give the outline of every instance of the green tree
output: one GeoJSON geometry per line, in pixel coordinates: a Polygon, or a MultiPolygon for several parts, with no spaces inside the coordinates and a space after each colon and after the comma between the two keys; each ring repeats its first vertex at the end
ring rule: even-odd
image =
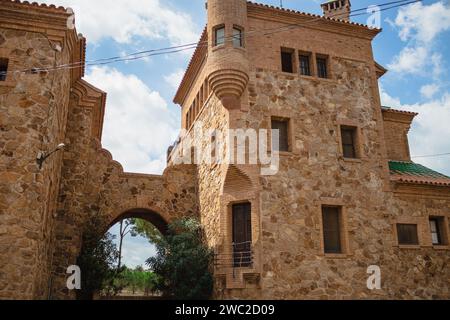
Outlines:
{"type": "Polygon", "coordinates": [[[204,243],[203,231],[200,224],[196,219],[190,218],[184,218],[169,225],[168,235],[156,244],[157,250],[157,255],[148,259],[147,263],[156,276],[155,283],[156,281],[155,289],[163,293],[165,297],[176,299],[210,299],[213,287],[213,277],[210,270],[214,253],[204,243]]]}
{"type": "Polygon", "coordinates": [[[119,222],[119,242],[118,253],[119,255],[117,267],[118,271],[120,272],[121,267],[122,255],[123,242],[126,236],[126,235],[131,234],[132,237],[136,237],[138,234],[136,230],[136,226],[135,226],[137,219],[124,219],[119,222]]]}
{"type": "Polygon", "coordinates": [[[85,225],[82,240],[82,246],[80,254],[77,260],[77,263],[81,270],[81,290],[77,291],[77,298],[84,300],[92,300],[94,293],[101,290],[105,284],[111,282],[116,273],[115,266],[119,257],[117,248],[113,241],[115,237],[109,233],[103,234],[102,222],[99,217],[95,216],[88,221],[85,225]]]}
{"type": "Polygon", "coordinates": [[[163,237],[159,230],[151,223],[145,220],[141,219],[133,219],[133,232],[134,232],[148,239],[150,243],[156,244],[162,241],[163,237]]]}

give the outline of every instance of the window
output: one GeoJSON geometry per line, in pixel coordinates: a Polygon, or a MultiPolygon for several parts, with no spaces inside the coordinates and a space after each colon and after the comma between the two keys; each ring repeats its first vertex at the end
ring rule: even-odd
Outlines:
{"type": "Polygon", "coordinates": [[[8,68],[8,59],[4,58],[0,58],[0,81],[6,81],[7,72],[8,68]]]}
{"type": "Polygon", "coordinates": [[[206,100],[206,88],[204,84],[201,86],[200,95],[200,107],[204,107],[203,106],[206,100]]]}
{"type": "Polygon", "coordinates": [[[323,78],[328,78],[327,65],[327,58],[322,57],[318,57],[317,60],[317,67],[318,77],[323,78]]]}
{"type": "Polygon", "coordinates": [[[433,246],[434,245],[444,245],[448,244],[446,230],[446,221],[444,217],[430,217],[429,221],[430,225],[430,229],[432,241],[433,246]]]}
{"type": "Polygon", "coordinates": [[[430,224],[430,228],[432,240],[432,244],[434,245],[438,245],[442,244],[442,238],[440,232],[439,220],[436,218],[430,218],[429,222],[430,224]]]}
{"type": "Polygon", "coordinates": [[[397,224],[397,228],[398,244],[401,245],[419,245],[418,236],[417,224],[397,224]]]}
{"type": "Polygon", "coordinates": [[[217,27],[214,32],[214,45],[216,46],[221,45],[225,43],[225,27],[223,26],[219,27],[217,27]]]}
{"type": "MultiPolygon", "coordinates": [[[[190,113],[190,126],[192,125],[195,119],[195,105],[194,103],[192,106],[191,104],[190,113]]],[[[193,102],[195,103],[195,101],[193,102]]]]}
{"type": "Polygon", "coordinates": [[[300,74],[303,75],[309,76],[311,75],[310,66],[310,59],[309,55],[302,54],[299,56],[300,66],[300,74]]]}
{"type": "Polygon", "coordinates": [[[323,235],[324,245],[324,249],[325,253],[343,253],[342,247],[341,230],[341,207],[335,207],[323,206],[322,209],[323,235]]]}
{"type": "Polygon", "coordinates": [[[198,94],[194,101],[193,106],[193,111],[194,109],[193,115],[193,119],[195,120],[197,116],[199,108],[199,97],[198,94]]]}
{"type": "Polygon", "coordinates": [[[186,129],[189,129],[190,125],[190,112],[191,112],[189,109],[186,115],[186,129]]]}
{"type": "Polygon", "coordinates": [[[355,127],[342,126],[341,128],[341,132],[342,148],[344,158],[357,158],[356,140],[357,134],[357,128],[355,127]]]}
{"type": "Polygon", "coordinates": [[[282,71],[285,72],[292,73],[294,72],[293,61],[293,51],[288,49],[282,49],[281,54],[282,71]]]}
{"type": "Polygon", "coordinates": [[[233,242],[233,267],[250,267],[252,264],[252,237],[251,214],[251,203],[243,203],[241,204],[236,204],[232,206],[232,224],[233,228],[232,232],[233,242]]]}
{"type": "Polygon", "coordinates": [[[236,47],[243,47],[243,42],[242,31],[240,28],[234,27],[233,30],[233,46],[236,47]]]}
{"type": "Polygon", "coordinates": [[[272,127],[272,142],[273,150],[275,151],[279,151],[288,152],[289,150],[289,120],[287,119],[272,119],[271,125],[272,127]],[[278,130],[278,141],[276,138],[276,131],[273,130],[278,130]],[[277,140],[278,142],[278,146],[276,145],[277,140]]]}

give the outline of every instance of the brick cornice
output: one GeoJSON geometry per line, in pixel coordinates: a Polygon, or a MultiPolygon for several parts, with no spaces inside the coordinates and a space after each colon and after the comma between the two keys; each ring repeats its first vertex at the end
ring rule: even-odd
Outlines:
{"type": "MultiPolygon", "coordinates": [[[[78,63],[85,61],[86,40],[82,36],[78,35],[75,28],[71,29],[67,25],[69,17],[74,13],[69,12],[63,7],[57,7],[53,5],[49,5],[33,3],[7,0],[0,0],[0,28],[9,29],[43,34],[50,41],[54,41],[67,48],[71,54],[70,63],[78,63]]],[[[78,68],[71,68],[72,84],[84,76],[84,62],[78,68]]]]}
{"type": "Polygon", "coordinates": [[[207,56],[208,49],[207,40],[208,42],[207,28],[205,27],[201,36],[197,47],[189,63],[181,83],[174,98],[173,102],[177,104],[182,105],[189,91],[207,56]]]}
{"type": "Polygon", "coordinates": [[[74,95],[77,99],[77,104],[82,107],[91,108],[93,113],[93,119],[91,132],[92,136],[101,140],[103,126],[104,116],[106,101],[106,93],[100,90],[82,79],[79,79],[74,85],[71,90],[74,95]]]}
{"type": "Polygon", "coordinates": [[[382,31],[381,29],[372,29],[365,25],[361,24],[337,19],[329,18],[322,16],[298,11],[285,9],[267,5],[248,2],[248,16],[254,18],[273,21],[288,24],[303,24],[302,27],[319,30],[350,36],[372,40],[376,35],[382,31]]]}
{"type": "Polygon", "coordinates": [[[65,12],[66,10],[67,9],[62,6],[57,6],[52,4],[48,5],[44,3],[38,4],[40,3],[34,2],[30,3],[29,1],[11,0],[0,0],[0,4],[10,5],[12,7],[17,7],[22,9],[25,7],[28,9],[32,9],[44,11],[49,12],[65,12]]]}
{"type": "Polygon", "coordinates": [[[3,28],[13,29],[46,34],[50,40],[61,41],[66,37],[68,32],[75,32],[77,31],[68,29],[67,24],[68,19],[72,14],[68,12],[62,7],[40,5],[36,3],[22,2],[18,1],[0,0],[0,27],[3,28]]]}
{"type": "Polygon", "coordinates": [[[375,68],[377,76],[378,79],[382,77],[382,76],[388,72],[388,70],[381,65],[375,61],[375,68]]]}
{"type": "Polygon", "coordinates": [[[405,195],[423,198],[444,199],[450,199],[450,185],[437,184],[427,183],[411,182],[395,180],[391,180],[392,191],[396,194],[400,195],[405,195]]]}
{"type": "Polygon", "coordinates": [[[383,107],[382,109],[383,119],[384,121],[388,121],[402,123],[409,125],[411,125],[411,124],[413,120],[418,114],[413,112],[404,111],[400,110],[390,109],[383,107]]]}

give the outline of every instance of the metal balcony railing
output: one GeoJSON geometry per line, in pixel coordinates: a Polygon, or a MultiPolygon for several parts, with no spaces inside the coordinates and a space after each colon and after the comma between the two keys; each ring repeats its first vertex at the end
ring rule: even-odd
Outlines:
{"type": "Polygon", "coordinates": [[[216,253],[214,259],[214,265],[219,268],[225,268],[229,267],[236,268],[251,268],[253,265],[254,256],[254,252],[252,248],[252,242],[244,242],[242,243],[233,243],[231,252],[220,253],[216,253]]]}

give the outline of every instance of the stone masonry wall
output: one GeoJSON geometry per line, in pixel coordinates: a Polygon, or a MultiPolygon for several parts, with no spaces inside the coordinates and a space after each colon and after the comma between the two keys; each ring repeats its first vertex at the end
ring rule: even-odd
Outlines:
{"type": "MultiPolygon", "coordinates": [[[[223,181],[226,168],[226,164],[211,164],[203,163],[197,166],[198,182],[198,189],[199,209],[201,222],[204,227],[208,244],[212,247],[219,245],[221,241],[220,236],[220,196],[223,181]]],[[[225,134],[225,130],[228,126],[228,114],[218,98],[212,94],[206,103],[204,108],[200,113],[196,123],[203,125],[201,126],[205,133],[208,130],[215,130],[219,136],[225,134]]],[[[205,150],[211,144],[211,140],[206,134],[199,137],[195,137],[194,145],[199,146],[201,150],[205,150]]],[[[221,149],[216,150],[216,154],[224,157],[226,151],[227,145],[224,144],[221,149]]]]}
{"type": "MultiPolygon", "coordinates": [[[[416,248],[405,249],[396,245],[393,231],[396,221],[414,221],[420,224],[422,239],[429,239],[428,218],[430,210],[448,216],[449,192],[443,191],[444,197],[440,198],[436,188],[428,197],[419,192],[406,212],[404,195],[393,194],[389,180],[388,158],[399,139],[391,134],[390,127],[383,126],[375,65],[370,41],[376,32],[354,28],[345,32],[338,26],[327,26],[323,23],[280,33],[246,37],[245,46],[251,71],[249,84],[242,97],[240,110],[228,111],[228,123],[225,128],[257,129],[270,129],[272,117],[289,119],[290,152],[281,153],[280,172],[274,176],[260,176],[258,183],[248,183],[248,190],[240,191],[239,200],[253,192],[257,195],[252,201],[252,237],[259,242],[256,255],[261,257],[261,270],[253,270],[254,274],[240,279],[244,284],[234,281],[246,270],[234,270],[232,280],[228,276],[216,283],[216,297],[238,299],[289,299],[414,298],[448,298],[448,268],[443,267],[449,262],[448,248],[443,251],[433,247],[426,241],[416,248]],[[343,206],[343,255],[324,255],[321,205],[343,206]],[[357,127],[359,160],[343,159],[340,138],[340,129],[343,125],[357,127]],[[371,291],[366,288],[367,267],[374,264],[382,267],[382,291],[371,291]],[[294,74],[281,72],[281,48],[294,49],[294,74]],[[313,76],[298,76],[298,56],[300,52],[309,53],[313,76]],[[317,78],[315,59],[318,55],[328,58],[329,79],[317,78]],[[409,277],[405,282],[403,274],[409,277]],[[261,222],[261,230],[256,226],[261,222]]],[[[225,178],[229,168],[199,166],[199,199],[202,221],[206,227],[209,242],[219,250],[230,245],[230,222],[227,218],[229,205],[235,198],[224,196],[225,178]],[[219,197],[216,189],[222,190],[219,197]]],[[[281,27],[276,11],[249,4],[249,31],[281,27]]],[[[223,108],[211,101],[198,119],[216,127],[222,120],[223,108]]],[[[406,133],[403,129],[399,154],[403,157],[406,153],[406,133]]],[[[229,63],[245,65],[246,61],[233,61],[229,63]]],[[[294,19],[288,12],[285,19],[294,19]]],[[[222,279],[222,270],[215,275],[222,279]]],[[[243,53],[242,57],[233,59],[247,59],[243,53]]],[[[241,171],[236,176],[247,175],[241,171]]],[[[192,94],[185,99],[192,99],[192,94]]]]}
{"type": "MultiPolygon", "coordinates": [[[[52,231],[61,164],[61,154],[56,154],[47,160],[40,171],[35,161],[39,151],[50,151],[64,140],[70,78],[69,70],[37,74],[8,74],[6,82],[0,82],[0,253],[0,298],[47,298],[50,265],[52,231]]],[[[0,32],[0,57],[9,58],[9,70],[25,70],[34,67],[48,67],[69,62],[69,52],[62,42],[63,52],[53,50],[54,43],[43,34],[2,28],[0,32]]]]}
{"type": "Polygon", "coordinates": [[[383,186],[382,150],[379,143],[378,120],[370,86],[371,69],[362,62],[335,58],[331,63],[336,75],[347,75],[335,80],[321,80],[259,69],[251,75],[250,92],[250,111],[242,114],[242,123],[252,124],[256,129],[270,126],[270,116],[290,118],[293,149],[290,153],[281,154],[280,171],[276,176],[261,177],[262,252],[263,266],[260,288],[227,291],[226,298],[334,299],[389,298],[403,299],[408,298],[449,298],[448,284],[449,269],[445,267],[450,261],[448,250],[438,250],[425,245],[414,249],[404,249],[394,245],[393,222],[397,216],[421,217],[424,234],[430,234],[426,228],[428,215],[432,209],[448,217],[450,199],[425,199],[419,196],[412,202],[396,197],[390,192],[385,192],[383,186]],[[343,205],[346,240],[345,255],[323,255],[321,205],[343,205]],[[347,122],[356,123],[361,129],[361,141],[362,159],[358,161],[344,161],[340,155],[338,125],[347,122]],[[382,291],[371,291],[366,288],[367,267],[374,264],[381,267],[383,278],[382,291]]]}
{"type": "Polygon", "coordinates": [[[72,95],[70,106],[68,129],[66,140],[68,147],[64,154],[64,165],[62,173],[62,182],[59,195],[58,214],[56,229],[56,249],[53,265],[53,277],[52,298],[64,298],[73,297],[65,287],[67,266],[75,264],[80,249],[83,225],[90,216],[95,215],[102,217],[106,229],[123,214],[130,210],[137,209],[145,209],[157,213],[168,223],[177,218],[197,215],[197,182],[195,168],[188,165],[174,166],[167,169],[162,176],[124,173],[121,165],[113,160],[111,154],[102,148],[97,139],[91,136],[92,116],[93,110],[77,104],[77,99],[72,95]]]}

